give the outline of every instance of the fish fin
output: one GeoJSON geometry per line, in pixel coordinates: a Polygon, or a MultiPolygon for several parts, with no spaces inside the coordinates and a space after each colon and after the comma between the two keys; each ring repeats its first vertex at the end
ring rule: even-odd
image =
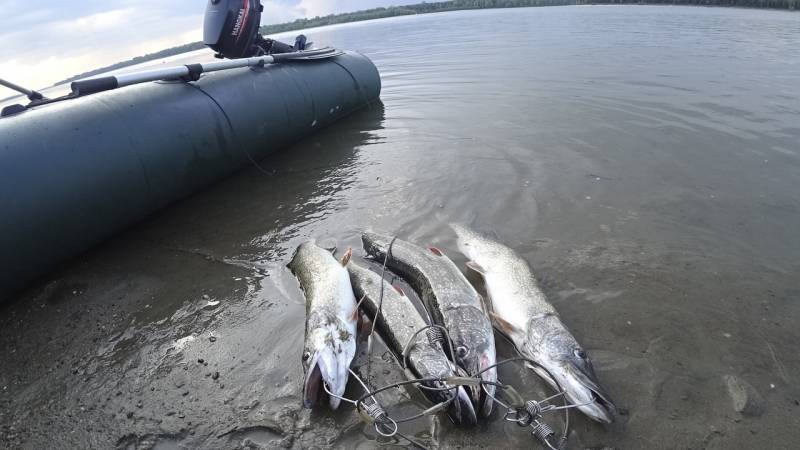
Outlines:
{"type": "Polygon", "coordinates": [[[431,246],[432,247],[428,247],[428,250],[432,253],[437,256],[444,256],[444,253],[439,248],[431,246]]]}
{"type": "Polygon", "coordinates": [[[512,336],[513,334],[521,332],[516,326],[510,323],[495,313],[493,312],[489,312],[490,317],[492,317],[497,325],[503,332],[509,336],[512,336]]]}
{"type": "Polygon", "coordinates": [[[352,256],[352,247],[349,247],[348,249],[342,257],[340,262],[342,266],[346,266],[349,262],[352,256]]]}
{"type": "Polygon", "coordinates": [[[468,261],[466,264],[467,267],[472,270],[482,275],[486,275],[486,270],[479,264],[473,261],[468,261]]]}
{"type": "Polygon", "coordinates": [[[392,286],[398,294],[404,297],[406,297],[406,295],[404,291],[400,286],[396,285],[392,285],[392,286]]]}
{"type": "Polygon", "coordinates": [[[361,305],[364,301],[366,299],[366,295],[365,293],[359,301],[358,301],[350,318],[353,322],[354,321],[359,319],[359,310],[361,305]]]}

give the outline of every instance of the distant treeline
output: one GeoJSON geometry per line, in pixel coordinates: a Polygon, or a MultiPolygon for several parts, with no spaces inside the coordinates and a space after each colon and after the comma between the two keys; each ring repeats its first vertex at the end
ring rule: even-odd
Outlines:
{"type": "Polygon", "coordinates": [[[650,0],[644,1],[622,0],[578,0],[573,3],[582,5],[603,4],[628,4],[651,5],[677,5],[700,6],[719,6],[725,7],[758,8],[793,10],[800,8],[800,0],[650,0]]]}
{"type": "MultiPolygon", "coordinates": [[[[261,27],[261,33],[265,35],[336,24],[399,16],[461,10],[499,8],[534,7],[548,6],[616,4],[717,6],[779,9],[794,10],[800,7],[800,0],[618,0],[453,0],[449,1],[423,3],[394,7],[372,9],[305,19],[298,19],[292,22],[261,27]]],[[[80,74],[55,84],[60,84],[145,62],[160,59],[203,48],[203,42],[194,42],[137,57],[108,66],[80,74]]]]}

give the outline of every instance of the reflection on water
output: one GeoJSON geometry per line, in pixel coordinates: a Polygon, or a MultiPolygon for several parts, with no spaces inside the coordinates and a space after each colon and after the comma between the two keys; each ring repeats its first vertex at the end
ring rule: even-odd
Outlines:
{"type": "MultiPolygon", "coordinates": [[[[57,438],[67,446],[183,446],[206,448],[246,446],[374,446],[376,437],[351,410],[311,413],[299,409],[304,301],[295,281],[284,267],[296,245],[310,237],[360,249],[359,232],[367,228],[392,232],[422,244],[435,244],[463,265],[447,223],[458,220],[494,232],[530,261],[562,318],[594,357],[596,369],[624,414],[606,429],[573,414],[571,447],[669,448],[790,447],[800,436],[793,418],[798,411],[796,329],[800,214],[799,150],[800,16],[786,12],[672,7],[567,7],[460,12],[383,20],[311,31],[314,41],[362,51],[374,60],[383,74],[383,106],[360,113],[167,210],[53,275],[53,280],[2,309],[0,353],[7,368],[0,373],[3,438],[14,425],[14,435],[34,447],[57,438]],[[758,414],[740,415],[729,392],[730,378],[749,384],[758,414]]],[[[530,446],[530,435],[497,419],[475,431],[458,430],[439,419],[408,424],[404,431],[429,444],[447,446],[530,446]]],[[[532,398],[544,389],[535,376],[510,367],[499,374],[532,398]]],[[[391,391],[383,401],[403,416],[416,412],[420,401],[405,391],[391,391]]],[[[387,383],[403,377],[394,362],[376,353],[375,370],[387,383]]],[[[501,343],[499,356],[512,356],[511,349],[501,343]]]]}

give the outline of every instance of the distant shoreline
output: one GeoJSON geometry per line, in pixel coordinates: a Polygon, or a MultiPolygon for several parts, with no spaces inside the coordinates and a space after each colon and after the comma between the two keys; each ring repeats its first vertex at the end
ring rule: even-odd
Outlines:
{"type": "MultiPolygon", "coordinates": [[[[440,2],[422,3],[397,7],[379,8],[306,19],[298,19],[292,22],[264,26],[259,30],[263,35],[267,35],[337,24],[358,22],[377,19],[402,16],[464,10],[556,6],[587,5],[662,5],[734,7],[764,9],[795,10],[800,8],[800,0],[649,0],[645,1],[631,0],[601,0],[597,1],[587,0],[454,0],[440,2]]],[[[138,64],[205,48],[204,44],[198,41],[148,54],[82,73],[55,83],[57,85],[138,64]]]]}

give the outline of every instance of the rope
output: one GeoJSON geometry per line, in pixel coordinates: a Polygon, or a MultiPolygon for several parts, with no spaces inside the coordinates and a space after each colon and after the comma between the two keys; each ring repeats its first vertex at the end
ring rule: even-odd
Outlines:
{"type": "MultiPolygon", "coordinates": [[[[366,393],[355,400],[336,397],[355,405],[364,420],[372,424],[379,435],[386,437],[400,436],[419,449],[426,447],[399,432],[399,424],[419,419],[423,417],[436,414],[444,410],[457,399],[455,395],[448,399],[409,417],[395,419],[379,404],[376,395],[390,389],[416,384],[418,388],[439,391],[450,391],[462,386],[479,386],[490,397],[507,410],[503,420],[516,423],[523,427],[531,426],[531,434],[544,445],[552,450],[560,450],[566,442],[569,429],[569,409],[582,406],[578,404],[569,404],[564,391],[549,371],[538,363],[526,357],[520,356],[501,361],[480,371],[475,377],[421,378],[407,380],[394,383],[372,390],[354,371],[349,372],[359,381],[366,393]],[[523,400],[512,386],[497,382],[484,381],[480,376],[483,372],[512,362],[522,362],[540,368],[555,381],[558,392],[542,400],[523,400]],[[551,442],[551,438],[556,434],[552,427],[541,419],[544,414],[564,409],[564,428],[556,447],[551,442]],[[512,398],[512,404],[507,404],[488,392],[486,385],[492,385],[499,388],[498,392],[502,392],[512,398]],[[558,407],[549,402],[558,397],[562,397],[563,405],[558,407]],[[438,383],[445,386],[436,388],[424,384],[438,383]]],[[[424,331],[431,344],[447,342],[452,346],[447,330],[437,325],[429,325],[416,331],[405,347],[404,352],[403,365],[407,364],[407,353],[419,335],[424,331]]],[[[331,393],[325,385],[326,392],[331,393]]]]}
{"type": "Polygon", "coordinates": [[[367,368],[366,375],[367,383],[371,383],[371,373],[372,349],[373,335],[375,331],[376,325],[379,319],[382,315],[382,306],[384,295],[384,284],[387,263],[392,250],[393,244],[397,238],[395,235],[390,242],[383,262],[381,274],[380,293],[378,306],[368,339],[367,358],[367,368]]]}

